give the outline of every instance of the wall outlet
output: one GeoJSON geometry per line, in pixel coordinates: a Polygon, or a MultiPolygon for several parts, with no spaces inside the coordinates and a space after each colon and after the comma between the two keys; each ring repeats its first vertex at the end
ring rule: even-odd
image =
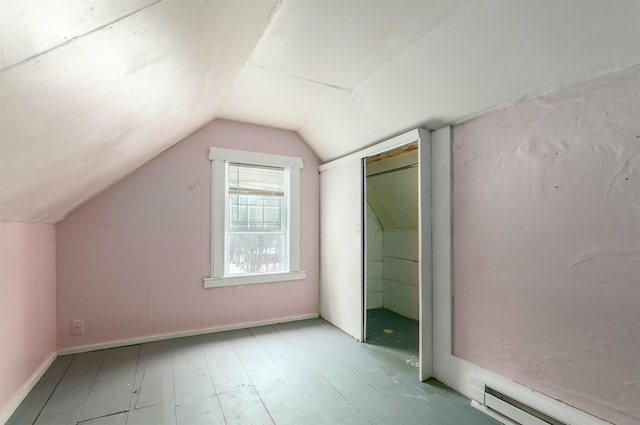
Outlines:
{"type": "Polygon", "coordinates": [[[84,321],[82,320],[73,320],[72,323],[71,335],[83,335],[84,333],[84,321]]]}

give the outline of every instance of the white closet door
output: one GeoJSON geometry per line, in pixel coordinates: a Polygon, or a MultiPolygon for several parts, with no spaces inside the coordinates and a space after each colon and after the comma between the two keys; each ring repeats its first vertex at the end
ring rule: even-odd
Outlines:
{"type": "Polygon", "coordinates": [[[363,200],[362,159],[354,158],[321,172],[321,197],[320,201],[321,243],[320,298],[320,313],[323,318],[360,341],[364,340],[362,326],[363,308],[362,293],[363,269],[362,208],[363,200]]]}

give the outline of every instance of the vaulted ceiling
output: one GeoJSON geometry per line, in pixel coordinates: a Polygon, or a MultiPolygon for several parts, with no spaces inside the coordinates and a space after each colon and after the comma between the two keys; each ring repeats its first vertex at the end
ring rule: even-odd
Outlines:
{"type": "Polygon", "coordinates": [[[296,130],[323,160],[330,160],[416,127],[436,128],[445,124],[458,123],[485,112],[539,96],[571,84],[640,63],[640,0],[557,1],[413,0],[0,0],[0,221],[57,222],[81,204],[214,118],[225,118],[296,130]]]}

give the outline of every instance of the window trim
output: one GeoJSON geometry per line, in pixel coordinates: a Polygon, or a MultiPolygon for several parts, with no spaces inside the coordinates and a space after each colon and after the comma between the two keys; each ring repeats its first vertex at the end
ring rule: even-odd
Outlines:
{"type": "Polygon", "coordinates": [[[306,271],[300,271],[300,217],[301,213],[300,202],[300,172],[305,166],[302,158],[255,152],[216,148],[210,147],[209,158],[212,162],[211,205],[211,277],[203,279],[205,288],[211,288],[299,280],[306,280],[306,271]],[[236,275],[224,276],[225,266],[225,201],[226,163],[232,163],[285,168],[289,169],[289,253],[289,272],[282,272],[236,275]]]}

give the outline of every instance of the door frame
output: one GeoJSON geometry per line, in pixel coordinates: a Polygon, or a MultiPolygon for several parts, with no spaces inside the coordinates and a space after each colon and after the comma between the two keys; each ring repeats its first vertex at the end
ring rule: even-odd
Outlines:
{"type": "MultiPolygon", "coordinates": [[[[419,254],[420,258],[419,275],[420,312],[419,317],[419,376],[421,380],[425,380],[433,376],[433,326],[431,234],[431,132],[423,129],[415,129],[355,153],[319,166],[320,174],[333,168],[354,166],[354,160],[360,161],[360,222],[359,230],[365,235],[364,220],[366,209],[364,194],[366,189],[365,169],[363,165],[365,158],[412,143],[418,142],[419,148],[419,158],[418,162],[419,172],[419,254]]],[[[365,294],[366,288],[366,236],[362,236],[361,253],[357,267],[361,267],[361,273],[362,279],[358,282],[349,282],[349,285],[358,285],[360,294],[365,294]]],[[[355,338],[363,342],[365,335],[364,325],[366,312],[364,295],[360,295],[360,302],[361,308],[351,313],[360,317],[352,316],[352,320],[359,320],[361,324],[359,331],[360,337],[355,338]]],[[[335,323],[329,318],[328,320],[343,330],[344,323],[335,323]]],[[[321,278],[321,294],[324,285],[329,284],[321,278]]],[[[350,261],[350,258],[344,258],[340,261],[350,261]]],[[[325,198],[329,203],[331,198],[325,198]]]]}

